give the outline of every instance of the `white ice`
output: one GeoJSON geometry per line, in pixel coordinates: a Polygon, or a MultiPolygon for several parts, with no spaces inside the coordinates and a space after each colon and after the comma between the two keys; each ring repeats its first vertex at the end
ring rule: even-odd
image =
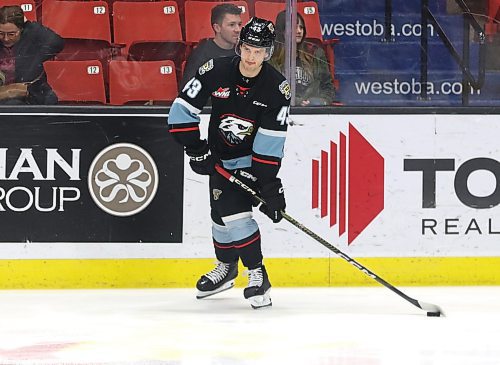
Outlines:
{"type": "Polygon", "coordinates": [[[252,365],[462,365],[500,365],[500,287],[415,287],[399,288],[405,293],[418,300],[439,305],[446,313],[446,317],[427,317],[424,312],[384,287],[358,288],[272,288],[273,308],[252,310],[243,297],[241,288],[235,288],[210,298],[196,300],[194,289],[38,290],[0,291],[0,365],[45,364],[85,364],[252,365]]]}

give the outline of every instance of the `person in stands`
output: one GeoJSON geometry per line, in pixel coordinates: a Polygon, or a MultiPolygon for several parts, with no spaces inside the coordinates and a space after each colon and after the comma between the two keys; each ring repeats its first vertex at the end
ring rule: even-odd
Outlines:
{"type": "MultiPolygon", "coordinates": [[[[296,82],[295,106],[323,106],[330,105],[334,102],[335,92],[324,50],[317,45],[306,41],[306,27],[303,17],[297,13],[296,41],[296,70],[295,74],[296,82]]],[[[285,32],[286,12],[282,11],[277,15],[276,22],[276,44],[274,53],[269,63],[283,73],[285,62],[285,32]]]]}
{"type": "Polygon", "coordinates": [[[43,63],[52,58],[64,48],[64,40],[58,34],[36,22],[27,21],[21,7],[16,5],[0,7],[0,104],[6,105],[23,105],[30,104],[39,105],[58,104],[58,98],[48,83],[43,63]]]}
{"type": "Polygon", "coordinates": [[[186,63],[181,83],[181,88],[195,75],[199,67],[211,59],[216,58],[230,56],[236,56],[235,49],[238,40],[242,25],[241,14],[242,10],[233,4],[227,3],[223,3],[212,8],[211,15],[211,23],[215,34],[214,38],[204,39],[198,45],[190,54],[186,63]]]}

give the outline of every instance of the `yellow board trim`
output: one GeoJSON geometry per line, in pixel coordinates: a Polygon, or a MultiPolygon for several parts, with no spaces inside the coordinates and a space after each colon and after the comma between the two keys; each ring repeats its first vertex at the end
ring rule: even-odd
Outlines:
{"type": "MultiPolygon", "coordinates": [[[[0,260],[0,289],[63,289],[92,288],[172,288],[193,287],[200,275],[213,268],[214,259],[49,259],[13,260],[0,260]]],[[[393,285],[404,286],[500,285],[500,257],[406,257],[402,258],[361,258],[356,260],[393,285]]],[[[265,262],[273,286],[278,287],[370,286],[379,284],[341,258],[266,258],[265,262]]],[[[240,266],[240,273],[236,285],[241,287],[246,285],[246,278],[241,274],[245,268],[240,266]]]]}

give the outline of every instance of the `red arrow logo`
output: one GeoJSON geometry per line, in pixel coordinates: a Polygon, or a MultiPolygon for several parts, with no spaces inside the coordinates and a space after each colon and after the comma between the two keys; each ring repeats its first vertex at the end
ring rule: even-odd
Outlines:
{"type": "Polygon", "coordinates": [[[339,227],[339,237],[346,233],[346,227],[349,246],[356,238],[384,208],[384,159],[372,145],[349,123],[349,145],[347,154],[346,139],[345,133],[339,132],[339,146],[331,140],[329,151],[321,151],[321,158],[312,160],[312,209],[320,208],[321,218],[329,216],[329,223],[331,227],[337,224],[337,216],[339,227]]]}

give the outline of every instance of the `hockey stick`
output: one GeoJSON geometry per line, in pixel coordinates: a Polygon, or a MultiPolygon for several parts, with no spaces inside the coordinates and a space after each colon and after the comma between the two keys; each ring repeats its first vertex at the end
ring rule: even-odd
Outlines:
{"type": "MultiPolygon", "coordinates": [[[[427,316],[431,316],[435,317],[444,316],[444,313],[440,307],[436,305],[419,301],[407,295],[356,261],[325,240],[283,211],[281,211],[283,218],[299,229],[301,230],[314,239],[368,276],[406,300],[415,306],[427,312],[427,316]]],[[[231,182],[239,186],[240,188],[248,193],[261,203],[265,205],[265,201],[259,196],[257,192],[240,180],[218,165],[214,166],[218,173],[231,182]]]]}

